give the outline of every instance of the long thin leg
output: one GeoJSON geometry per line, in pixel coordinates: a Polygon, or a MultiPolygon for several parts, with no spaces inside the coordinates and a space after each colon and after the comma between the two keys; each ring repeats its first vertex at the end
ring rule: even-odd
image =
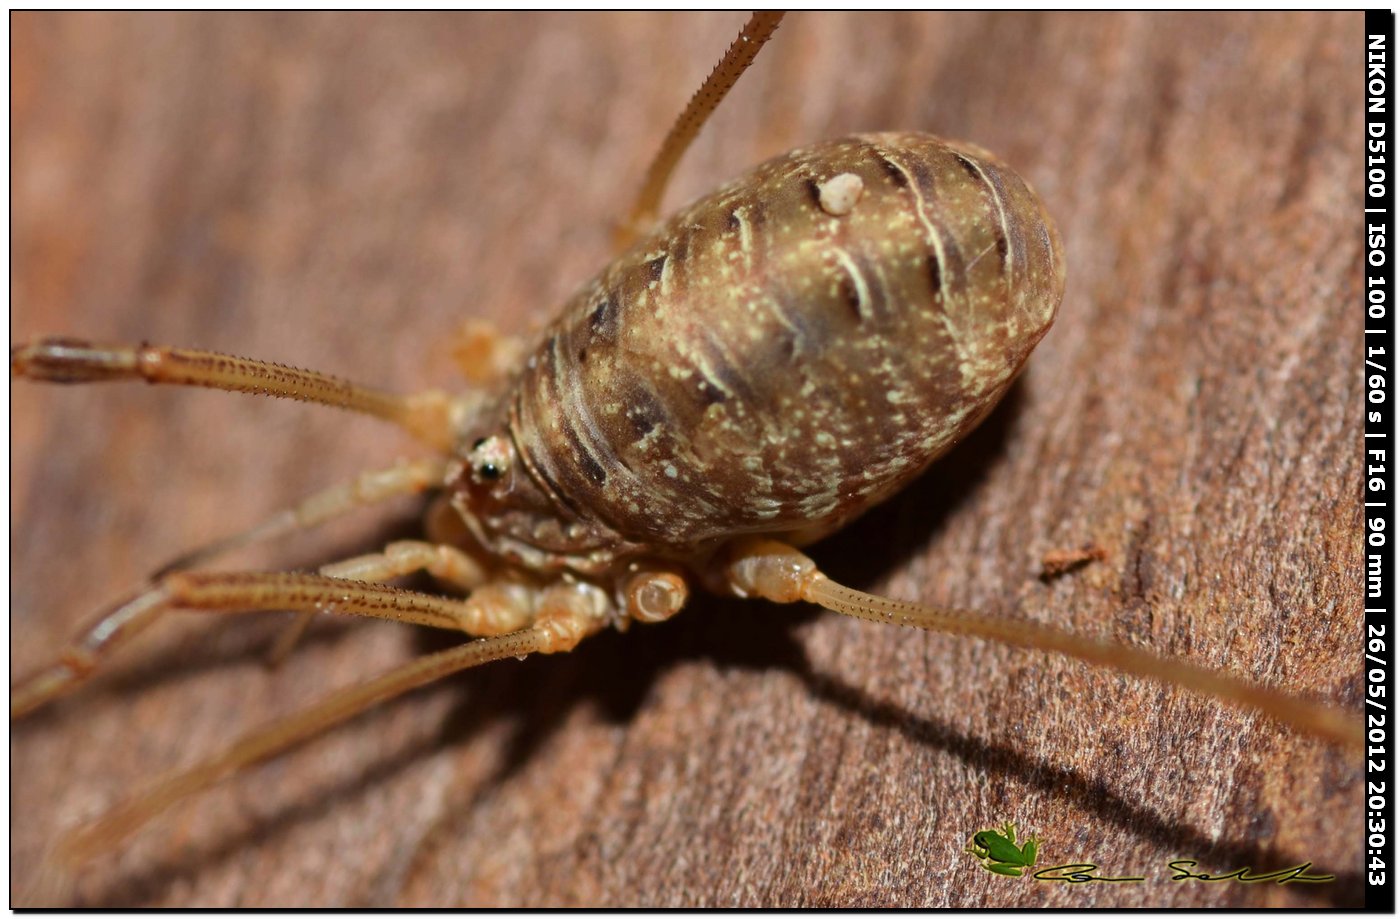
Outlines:
{"type": "MultiPolygon", "coordinates": [[[[328,577],[375,582],[385,581],[419,571],[425,571],[464,593],[470,593],[487,580],[487,574],[482,565],[456,547],[419,541],[398,541],[388,545],[383,552],[365,555],[321,566],[317,573],[328,577]]],[[[302,613],[280,634],[268,656],[270,666],[278,666],[285,660],[317,615],[312,611],[302,613]]],[[[473,627],[476,623],[463,621],[459,624],[463,631],[475,635],[499,635],[522,628],[526,622],[511,614],[509,628],[473,627]]],[[[495,613],[500,604],[486,602],[488,597],[479,597],[469,608],[480,611],[479,620],[495,613]]]]}
{"type": "Polygon", "coordinates": [[[755,12],[674,124],[649,167],[645,180],[626,222],[617,232],[615,242],[619,249],[625,248],[655,219],[668,181],[680,159],[709,117],[756,57],[759,51],[776,30],[784,15],[780,12],[755,12]]]}
{"type": "Polygon", "coordinates": [[[452,401],[443,392],[432,390],[410,395],[396,394],[313,371],[214,352],[148,345],[96,344],[72,338],[47,338],[11,349],[11,371],[14,376],[55,383],[87,383],[145,379],[149,383],[195,386],[278,397],[331,406],[377,417],[395,424],[421,440],[445,451],[453,444],[452,401]]]}
{"type": "MultiPolygon", "coordinates": [[[[444,483],[448,465],[446,459],[431,458],[408,461],[403,459],[390,468],[363,472],[354,479],[323,490],[252,527],[186,553],[165,564],[153,574],[151,580],[155,581],[169,574],[201,565],[224,553],[284,535],[297,530],[311,528],[360,508],[403,495],[417,494],[444,483]]],[[[315,613],[302,613],[279,637],[269,655],[269,662],[275,666],[286,658],[314,618],[315,613]]],[[[338,576],[323,569],[322,574],[338,576]]]]}
{"type": "Polygon", "coordinates": [[[600,591],[575,590],[573,585],[561,585],[540,592],[536,624],[508,635],[481,639],[424,657],[361,684],[336,691],[307,708],[248,733],[222,752],[188,769],[169,773],[146,791],[121,803],[99,818],[66,834],[55,849],[58,858],[72,866],[108,849],[173,803],[207,788],[240,769],[273,756],[352,717],[381,702],[458,671],[508,657],[520,657],[532,653],[558,653],[572,650],[581,639],[603,627],[609,614],[600,591]]]}
{"type": "Polygon", "coordinates": [[[110,655],[172,610],[236,613],[279,611],[329,612],[372,617],[459,631],[472,622],[509,622],[518,627],[529,622],[539,604],[534,593],[522,587],[480,592],[467,600],[437,596],[353,580],[298,573],[178,573],[100,616],[63,650],[56,661],[11,688],[11,717],[19,718],[87,681],[110,655]]]}
{"type": "Polygon", "coordinates": [[[468,634],[479,636],[496,636],[511,633],[527,626],[533,619],[538,588],[526,584],[504,580],[487,583],[488,573],[481,563],[454,546],[406,539],[389,544],[383,552],[365,555],[324,566],[319,571],[326,576],[363,581],[378,582],[422,571],[470,596],[456,609],[457,627],[468,634]]]}
{"type": "Polygon", "coordinates": [[[1021,647],[1050,651],[1205,694],[1226,703],[1256,710],[1302,731],[1338,744],[1359,748],[1364,742],[1361,720],[1348,712],[1255,685],[1219,672],[1160,657],[1130,646],[1092,640],[1036,623],[1005,620],[966,610],[942,609],[870,595],[836,583],[824,576],[810,559],[790,546],[769,540],[753,539],[735,543],[723,573],[731,588],[741,596],[756,596],[783,603],[804,600],[855,618],[981,638],[1021,647]]]}
{"type": "MultiPolygon", "coordinates": [[[[423,570],[467,594],[486,580],[485,570],[478,562],[455,547],[418,541],[401,541],[389,544],[383,552],[366,555],[321,566],[317,573],[329,577],[378,582],[423,570]]],[[[317,615],[315,611],[299,613],[296,619],[280,634],[268,656],[269,664],[276,667],[286,659],[317,615]]],[[[487,631],[464,627],[464,631],[476,635],[497,635],[520,628],[523,623],[512,628],[487,631]]]]}
{"type": "Polygon", "coordinates": [[[420,571],[424,571],[465,593],[476,589],[487,580],[487,573],[481,563],[454,546],[436,544],[419,540],[402,540],[388,544],[382,552],[368,554],[324,565],[319,569],[319,573],[328,577],[374,582],[380,582],[420,571]]]}
{"type": "Polygon", "coordinates": [[[448,464],[446,460],[434,458],[401,461],[388,468],[364,472],[347,482],[343,482],[320,491],[252,527],[181,555],[158,569],[151,578],[155,580],[172,573],[201,565],[224,553],[300,530],[309,529],[358,509],[404,495],[419,494],[444,484],[448,464]]]}

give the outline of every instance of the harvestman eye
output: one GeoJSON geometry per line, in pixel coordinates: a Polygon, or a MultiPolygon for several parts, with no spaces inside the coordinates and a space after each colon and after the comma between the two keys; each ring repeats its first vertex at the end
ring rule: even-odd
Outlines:
{"type": "Polygon", "coordinates": [[[477,480],[483,483],[495,482],[509,469],[514,459],[514,454],[508,438],[497,436],[479,438],[473,443],[468,462],[477,480]]]}

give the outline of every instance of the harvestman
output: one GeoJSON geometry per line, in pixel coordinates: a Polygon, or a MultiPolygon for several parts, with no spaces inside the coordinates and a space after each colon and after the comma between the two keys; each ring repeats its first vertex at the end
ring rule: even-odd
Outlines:
{"type": "MultiPolygon", "coordinates": [[[[20,717],[84,683],[109,654],[172,610],[302,612],[279,648],[285,654],[309,618],[320,612],[376,617],[478,635],[465,644],[414,661],[249,733],[215,757],[174,773],[61,839],[56,854],[71,865],[107,849],[171,804],[397,694],[489,660],[566,651],[605,626],[665,620],[683,608],[692,582],[714,591],[784,603],[802,600],[857,618],[962,634],[1063,654],[1160,680],[1254,709],[1335,743],[1360,744],[1361,725],[1347,713],[1122,645],[1086,640],[1053,628],[872,596],[829,581],[797,547],[828,534],[902,487],[982,419],[1008,387],[1052,321],[1063,291],[1064,267],[1054,227],[1026,183],[984,150],[919,134],[873,134],[817,145],[771,160],[650,230],[671,170],[706,119],[777,27],[781,14],[756,14],[687,107],[659,152],[618,242],[628,250],[574,296],[522,366],[477,392],[399,395],[309,371],[208,352],[48,338],[11,350],[12,375],[59,383],[143,380],[286,397],[368,414],[392,423],[441,453],[438,458],[407,461],[324,491],[253,529],[183,557],[156,574],[150,587],[102,614],[48,666],[12,688],[12,717],[20,717]],[[427,518],[429,539],[392,543],[381,552],[326,565],[316,573],[200,573],[187,570],[225,550],[307,527],[392,496],[442,490],[427,518]],[[392,588],[378,582],[423,570],[467,596],[461,599],[392,588]]],[[[511,343],[487,337],[475,342],[483,364],[495,364],[511,343]]]]}

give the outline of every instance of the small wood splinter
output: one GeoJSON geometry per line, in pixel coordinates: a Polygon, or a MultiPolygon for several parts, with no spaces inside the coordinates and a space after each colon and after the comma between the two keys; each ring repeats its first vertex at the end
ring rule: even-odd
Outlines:
{"type": "Polygon", "coordinates": [[[1049,581],[1085,566],[1094,561],[1105,561],[1108,557],[1108,551],[1103,547],[1094,543],[1088,543],[1077,549],[1058,549],[1047,552],[1041,559],[1042,568],[1040,578],[1044,581],[1049,581]]]}

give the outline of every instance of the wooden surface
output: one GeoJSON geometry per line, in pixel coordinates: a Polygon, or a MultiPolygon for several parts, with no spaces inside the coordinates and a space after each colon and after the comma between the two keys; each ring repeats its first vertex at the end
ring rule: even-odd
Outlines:
{"type": "MultiPolygon", "coordinates": [[[[803,609],[704,601],[668,624],[597,637],[570,656],[497,664],[399,701],[166,815],[78,880],[79,903],[125,905],[1334,905],[1360,902],[1362,772],[1353,757],[1211,702],[1037,654],[875,626],[803,609]],[[1143,885],[1060,885],[988,874],[962,849],[973,832],[1009,821],[1042,837],[1041,865],[1094,861],[1105,875],[1148,874],[1143,885]],[[1165,860],[1187,856],[1215,873],[1312,863],[1340,879],[1321,885],[1170,882],[1165,860]]],[[[1062,623],[1360,709],[1360,135],[1361,16],[797,16],[790,18],[682,167],[672,205],[790,146],[864,129],[925,129],[993,149],[1034,183],[1059,221],[1071,270],[1062,314],[1005,406],[917,485],[815,551],[833,573],[869,590],[1062,623]],[[1107,559],[1042,581],[1040,558],[1092,542],[1107,559]]],[[[474,314],[526,332],[608,258],[610,221],[624,212],[655,142],[741,24],[742,17],[19,15],[13,19],[13,330],[213,347],[399,386],[456,385],[444,333],[474,314]]],[[[219,394],[121,386],[57,389],[22,385],[12,390],[12,655],[17,672],[39,663],[78,622],[184,548],[251,523],[314,489],[414,449],[374,422],[307,407],[219,394]]],[[[126,655],[104,680],[12,730],[12,896],[21,896],[54,835],[169,766],[190,761],[271,715],[447,640],[381,623],[323,623],[276,673],[261,662],[284,617],[212,622],[183,617],[126,655]]],[[[410,501],[232,561],[301,568],[414,531],[416,506],[410,501]]]]}

